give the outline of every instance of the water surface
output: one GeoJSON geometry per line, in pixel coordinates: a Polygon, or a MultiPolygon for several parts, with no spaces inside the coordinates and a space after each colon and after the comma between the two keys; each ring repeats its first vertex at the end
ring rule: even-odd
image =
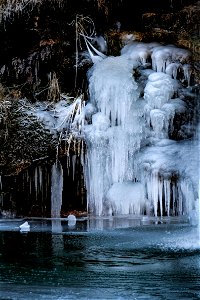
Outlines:
{"type": "Polygon", "coordinates": [[[85,219],[79,220],[74,224],[68,224],[67,220],[28,220],[30,227],[30,232],[20,232],[19,227],[24,220],[0,220],[0,283],[1,299],[153,299],[200,299],[200,245],[198,228],[181,221],[169,220],[158,222],[142,219],[128,219],[85,219]]]}

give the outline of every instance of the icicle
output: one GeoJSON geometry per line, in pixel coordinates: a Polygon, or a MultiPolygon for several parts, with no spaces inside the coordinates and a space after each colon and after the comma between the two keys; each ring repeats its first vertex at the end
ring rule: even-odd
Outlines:
{"type": "Polygon", "coordinates": [[[179,195],[178,200],[178,214],[181,215],[183,211],[183,194],[182,193],[180,184],[178,184],[178,197],[179,195]]]}
{"type": "Polygon", "coordinates": [[[170,214],[170,196],[171,192],[170,185],[170,180],[168,179],[164,179],[164,192],[165,206],[165,210],[167,214],[168,217],[170,214]]]}
{"type": "Polygon", "coordinates": [[[177,79],[177,75],[178,71],[181,67],[181,64],[179,63],[173,63],[169,64],[166,68],[166,74],[170,75],[172,78],[177,79]]]}
{"type": "Polygon", "coordinates": [[[73,143],[73,150],[75,154],[76,152],[76,140],[74,138],[73,143]]]}
{"type": "Polygon", "coordinates": [[[192,70],[191,66],[188,64],[184,64],[183,67],[184,74],[184,78],[187,82],[189,88],[190,85],[190,82],[191,78],[192,70]]]}
{"type": "Polygon", "coordinates": [[[160,208],[160,215],[162,218],[163,214],[163,202],[162,204],[163,196],[163,183],[159,177],[158,180],[158,196],[160,208]]]}
{"type": "Polygon", "coordinates": [[[37,203],[38,193],[38,170],[36,166],[34,174],[34,178],[35,192],[36,201],[37,203]]]}
{"type": "Polygon", "coordinates": [[[72,170],[73,176],[72,174],[73,182],[75,180],[75,176],[76,166],[76,159],[77,159],[76,155],[73,155],[72,158],[72,170]]]}
{"type": "Polygon", "coordinates": [[[85,157],[84,146],[84,142],[85,141],[81,140],[81,156],[80,154],[81,160],[81,164],[84,166],[85,163],[84,162],[85,157]]]}
{"type": "Polygon", "coordinates": [[[157,217],[158,207],[158,194],[159,190],[158,185],[158,175],[156,174],[152,174],[151,182],[152,186],[151,184],[152,201],[153,199],[154,213],[155,217],[157,217]]]}
{"type": "Polygon", "coordinates": [[[186,178],[187,179],[182,179],[180,183],[180,187],[184,201],[183,204],[183,210],[185,214],[187,214],[191,211],[194,210],[195,206],[195,201],[196,199],[194,194],[193,187],[190,181],[186,178]]]}
{"type": "Polygon", "coordinates": [[[174,183],[172,183],[172,214],[173,216],[176,215],[176,206],[175,208],[177,198],[176,189],[176,187],[174,183]]]}
{"type": "Polygon", "coordinates": [[[63,171],[61,163],[57,160],[52,167],[51,180],[51,217],[56,218],[60,218],[61,209],[62,201],[63,183],[63,171]]]}

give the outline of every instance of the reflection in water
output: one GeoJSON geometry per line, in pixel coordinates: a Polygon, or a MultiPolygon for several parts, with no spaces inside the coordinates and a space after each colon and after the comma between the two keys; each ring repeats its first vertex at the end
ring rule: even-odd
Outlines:
{"type": "Polygon", "coordinates": [[[52,236],[51,241],[52,239],[52,255],[55,256],[62,256],[63,251],[64,247],[63,235],[61,234],[62,232],[62,228],[61,221],[60,219],[56,219],[51,221],[52,223],[52,236]]]}
{"type": "Polygon", "coordinates": [[[89,218],[87,224],[88,230],[102,230],[107,229],[122,228],[126,228],[134,226],[140,226],[141,224],[141,218],[128,218],[130,217],[124,218],[125,217],[121,218],[111,217],[109,218],[89,218]]]}

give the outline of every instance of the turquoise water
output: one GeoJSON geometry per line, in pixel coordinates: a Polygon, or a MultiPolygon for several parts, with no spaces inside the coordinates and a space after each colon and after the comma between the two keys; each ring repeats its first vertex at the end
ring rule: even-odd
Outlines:
{"type": "Polygon", "coordinates": [[[19,227],[24,220],[11,220],[1,219],[0,224],[0,299],[171,299],[200,299],[200,245],[198,228],[181,221],[169,220],[156,222],[148,220],[116,219],[95,219],[91,220],[83,219],[77,221],[75,225],[68,226],[67,220],[28,220],[30,227],[30,232],[20,232],[19,227]]]}

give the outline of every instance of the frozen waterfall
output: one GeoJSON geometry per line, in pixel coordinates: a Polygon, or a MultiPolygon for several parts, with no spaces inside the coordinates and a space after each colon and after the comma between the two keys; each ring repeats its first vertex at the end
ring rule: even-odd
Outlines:
{"type": "MultiPolygon", "coordinates": [[[[154,216],[176,216],[183,215],[190,216],[197,210],[199,199],[199,142],[197,131],[198,123],[197,116],[198,112],[197,97],[194,77],[192,73],[191,56],[190,51],[171,45],[166,46],[155,43],[129,42],[121,51],[121,55],[116,57],[107,57],[95,63],[88,72],[89,90],[89,100],[84,102],[81,96],[70,103],[66,98],[55,104],[50,111],[40,105],[36,109],[29,112],[36,115],[50,131],[61,136],[65,142],[68,156],[72,145],[74,150],[78,149],[74,158],[81,157],[87,194],[88,213],[92,215],[105,216],[128,214],[154,216]]],[[[57,162],[52,169],[52,217],[59,217],[61,208],[63,181],[62,167],[57,162]]]]}
{"type": "Polygon", "coordinates": [[[192,138],[191,131],[195,132],[196,123],[191,111],[191,105],[195,106],[195,94],[189,88],[191,81],[191,75],[189,63],[190,54],[187,50],[178,48],[174,46],[162,46],[155,43],[146,44],[137,42],[133,42],[122,49],[121,56],[115,57],[109,57],[95,64],[90,71],[89,84],[90,98],[85,108],[86,112],[88,106],[92,112],[90,118],[91,122],[87,119],[82,129],[87,148],[86,160],[84,168],[88,201],[88,212],[94,215],[144,214],[158,216],[187,215],[198,207],[199,156],[198,141],[192,138]],[[188,93],[194,103],[188,103],[188,93]],[[184,120],[178,124],[177,117],[184,120]]]}

